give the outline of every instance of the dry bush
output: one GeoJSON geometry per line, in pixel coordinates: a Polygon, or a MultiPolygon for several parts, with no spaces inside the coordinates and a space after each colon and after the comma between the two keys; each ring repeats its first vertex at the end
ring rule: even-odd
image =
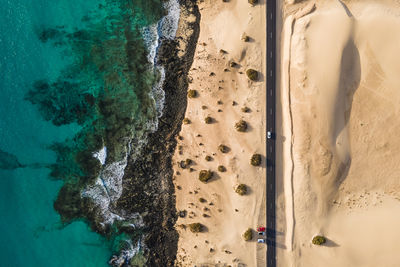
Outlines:
{"type": "Polygon", "coordinates": [[[204,183],[206,183],[212,178],[213,174],[213,172],[209,170],[201,170],[199,174],[199,180],[204,183]]]}
{"type": "Polygon", "coordinates": [[[188,225],[191,232],[194,233],[198,233],[203,231],[203,225],[199,223],[192,223],[188,225]]]}
{"type": "Polygon", "coordinates": [[[218,150],[223,153],[228,153],[229,152],[229,148],[226,146],[222,144],[221,143],[218,147],[218,150]]]}
{"type": "Polygon", "coordinates": [[[235,126],[234,126],[237,131],[242,132],[246,132],[246,131],[248,127],[247,123],[243,120],[238,121],[240,122],[235,123],[235,126]]]}
{"type": "Polygon", "coordinates": [[[235,192],[238,194],[242,196],[246,194],[247,192],[247,186],[244,184],[240,184],[236,187],[235,192]]]}
{"type": "Polygon", "coordinates": [[[219,165],[218,167],[218,171],[221,172],[225,172],[226,170],[226,169],[223,165],[219,165]]]}
{"type": "Polygon", "coordinates": [[[246,72],[246,74],[251,81],[257,81],[259,77],[259,75],[257,71],[253,69],[248,69],[246,72]]]}
{"type": "Polygon", "coordinates": [[[326,243],[326,238],[324,236],[320,236],[318,235],[314,237],[313,236],[312,243],[315,245],[321,245],[325,243],[326,243]]]}
{"type": "Polygon", "coordinates": [[[261,163],[262,159],[260,154],[253,154],[250,161],[251,165],[255,166],[259,166],[261,163]]]}
{"type": "Polygon", "coordinates": [[[189,98],[194,98],[198,96],[198,94],[196,90],[188,90],[188,93],[187,94],[189,98]]]}
{"type": "Polygon", "coordinates": [[[253,236],[253,232],[251,228],[249,228],[243,233],[243,237],[245,241],[249,241],[252,240],[253,236]]]}

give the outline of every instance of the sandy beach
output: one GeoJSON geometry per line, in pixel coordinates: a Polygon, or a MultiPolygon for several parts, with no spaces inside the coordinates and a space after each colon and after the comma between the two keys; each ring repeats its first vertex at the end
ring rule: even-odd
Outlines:
{"type": "Polygon", "coordinates": [[[279,240],[285,247],[278,250],[278,266],[398,266],[400,261],[399,244],[400,232],[396,229],[400,222],[400,205],[399,158],[400,140],[398,136],[400,125],[399,115],[400,79],[397,73],[400,68],[398,49],[400,41],[400,4],[396,1],[349,1],[328,0],[324,1],[299,1],[298,5],[289,0],[284,3],[281,48],[281,85],[282,127],[280,131],[283,163],[282,172],[282,185],[278,198],[280,209],[277,225],[284,234],[279,240]],[[327,242],[321,246],[313,245],[311,241],[315,235],[325,236],[327,242]]]}
{"type": "Polygon", "coordinates": [[[247,1],[232,0],[227,2],[206,0],[198,2],[201,15],[200,33],[192,67],[189,73],[190,84],[188,90],[196,90],[196,96],[188,99],[188,104],[173,161],[176,198],[176,206],[179,216],[176,226],[179,235],[178,250],[176,266],[256,266],[265,262],[265,244],[257,244],[256,227],[265,224],[265,85],[264,81],[265,65],[265,29],[265,9],[264,1],[252,7],[247,1]],[[211,170],[214,176],[206,184],[199,180],[200,170],[211,170]],[[204,231],[193,234],[187,226],[192,223],[201,223],[204,231]],[[251,69],[258,71],[259,77],[257,81],[250,81],[246,75],[246,70],[251,69]],[[253,166],[249,163],[254,154],[261,154],[261,166],[253,166]],[[245,133],[235,130],[235,124],[242,120],[248,124],[245,133]],[[249,241],[244,241],[242,234],[249,228],[253,229],[253,238],[249,241]],[[247,188],[246,195],[240,195],[234,191],[239,184],[245,184],[247,188]],[[220,151],[219,145],[227,146],[226,154],[220,151]]]}

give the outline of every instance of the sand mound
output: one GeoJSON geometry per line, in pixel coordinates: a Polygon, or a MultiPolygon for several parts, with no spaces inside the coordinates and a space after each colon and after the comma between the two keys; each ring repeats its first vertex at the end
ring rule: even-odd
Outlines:
{"type": "Polygon", "coordinates": [[[400,143],[397,133],[400,125],[398,101],[400,97],[400,76],[396,73],[400,68],[400,55],[397,51],[400,43],[400,11],[399,6],[360,1],[356,2],[322,1],[312,13],[301,17],[294,15],[286,19],[295,21],[284,29],[290,33],[285,35],[286,58],[289,77],[282,83],[289,88],[281,90],[288,93],[287,99],[291,112],[283,119],[292,121],[292,158],[294,166],[293,173],[285,172],[285,180],[293,182],[293,204],[286,202],[286,210],[294,209],[294,218],[288,212],[286,220],[295,222],[294,239],[286,238],[287,243],[293,242],[293,253],[289,252],[296,266],[363,266],[393,266],[398,259],[392,247],[400,248],[387,233],[396,232],[395,223],[386,223],[398,220],[396,213],[400,206],[400,202],[394,200],[400,193],[399,167],[398,167],[400,143]],[[371,199],[359,197],[353,201],[361,201],[362,205],[347,201],[352,194],[364,195],[376,193],[382,194],[382,202],[373,203],[371,199]],[[309,243],[312,237],[320,232],[329,238],[328,247],[317,248],[309,243]],[[385,227],[385,231],[377,235],[375,226],[385,227]],[[375,244],[379,243],[391,244],[383,249],[375,244]],[[368,221],[361,227],[357,226],[363,221],[368,221]],[[377,254],[386,256],[377,258],[377,254]]]}

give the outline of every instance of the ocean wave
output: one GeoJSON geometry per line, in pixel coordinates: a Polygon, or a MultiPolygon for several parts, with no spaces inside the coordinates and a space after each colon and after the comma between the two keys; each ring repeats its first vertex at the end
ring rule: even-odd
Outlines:
{"type": "Polygon", "coordinates": [[[169,39],[173,39],[175,38],[180,16],[180,6],[178,0],[170,0],[164,4],[164,7],[168,12],[169,13],[160,20],[158,30],[159,28],[159,35],[164,38],[169,39]]]}
{"type": "Polygon", "coordinates": [[[125,248],[121,250],[118,256],[114,255],[109,262],[110,265],[115,266],[124,266],[124,264],[128,263],[144,246],[143,241],[139,240],[134,246],[131,240],[123,240],[126,242],[125,247],[125,248]]]}
{"type": "MultiPolygon", "coordinates": [[[[131,214],[126,214],[122,211],[114,212],[113,208],[120,197],[123,189],[122,183],[125,169],[128,163],[128,156],[134,159],[140,156],[141,149],[147,142],[148,132],[155,132],[158,128],[158,118],[162,117],[162,112],[164,107],[165,95],[163,88],[163,84],[165,80],[165,70],[163,66],[156,64],[157,58],[157,53],[163,39],[174,39],[178,27],[180,8],[178,0],[171,0],[163,5],[168,10],[168,14],[155,24],[143,28],[141,32],[148,50],[147,60],[152,64],[154,71],[158,73],[159,78],[152,88],[149,96],[153,98],[156,108],[157,114],[156,118],[146,122],[141,133],[137,133],[127,145],[127,152],[122,160],[116,162],[106,163],[107,155],[107,148],[105,147],[92,154],[103,166],[99,176],[94,183],[82,190],[81,197],[91,199],[98,210],[99,214],[102,218],[102,226],[112,225],[116,221],[126,222],[125,226],[129,226],[135,228],[144,227],[143,220],[139,213],[131,214]]],[[[111,260],[113,267],[130,261],[144,245],[139,241],[135,246],[131,240],[126,240],[128,246],[120,251],[119,256],[114,256],[111,260]]]]}
{"type": "Polygon", "coordinates": [[[104,146],[103,148],[98,151],[93,153],[93,157],[97,158],[103,166],[105,164],[107,152],[107,148],[104,146]]]}
{"type": "Polygon", "coordinates": [[[94,184],[89,186],[82,191],[81,196],[84,197],[90,198],[98,209],[103,219],[103,226],[112,224],[116,221],[129,221],[131,226],[135,228],[143,226],[143,220],[139,214],[117,214],[112,211],[112,204],[118,200],[122,193],[123,188],[122,185],[122,179],[124,175],[124,171],[127,165],[128,152],[123,160],[107,164],[102,170],[99,176],[94,184]]]}
{"type": "MultiPolygon", "coordinates": [[[[177,0],[170,0],[164,4],[164,8],[168,11],[167,15],[163,17],[160,21],[149,26],[142,28],[142,34],[147,48],[149,52],[147,57],[149,61],[153,66],[155,71],[159,72],[159,79],[157,83],[153,86],[152,91],[152,97],[155,102],[157,113],[157,117],[160,118],[164,107],[165,96],[165,92],[162,88],[165,78],[165,70],[163,66],[157,65],[157,58],[158,50],[162,43],[162,39],[167,39],[171,40],[175,38],[178,27],[179,20],[180,14],[180,6],[177,0]]],[[[154,131],[158,128],[156,127],[154,131]]]]}

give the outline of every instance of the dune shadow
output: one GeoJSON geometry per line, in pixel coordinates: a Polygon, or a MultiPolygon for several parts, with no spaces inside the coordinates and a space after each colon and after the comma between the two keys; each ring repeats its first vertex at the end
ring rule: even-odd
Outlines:
{"type": "Polygon", "coordinates": [[[338,0],[340,4],[341,4],[345,11],[348,17],[352,18],[353,16],[353,15],[349,9],[346,5],[347,4],[345,4],[340,0],[338,0]]]}
{"type": "MultiPolygon", "coordinates": [[[[335,105],[333,125],[333,129],[335,129],[334,135],[332,140],[338,140],[339,136],[348,125],[352,107],[354,94],[360,85],[361,79],[361,60],[358,48],[356,47],[353,39],[350,39],[347,43],[343,51],[341,61],[341,69],[339,81],[339,91],[335,100],[335,105]]],[[[336,187],[337,189],[345,179],[349,171],[351,163],[351,159],[350,155],[346,155],[347,157],[342,162],[334,181],[336,187]]]]}

